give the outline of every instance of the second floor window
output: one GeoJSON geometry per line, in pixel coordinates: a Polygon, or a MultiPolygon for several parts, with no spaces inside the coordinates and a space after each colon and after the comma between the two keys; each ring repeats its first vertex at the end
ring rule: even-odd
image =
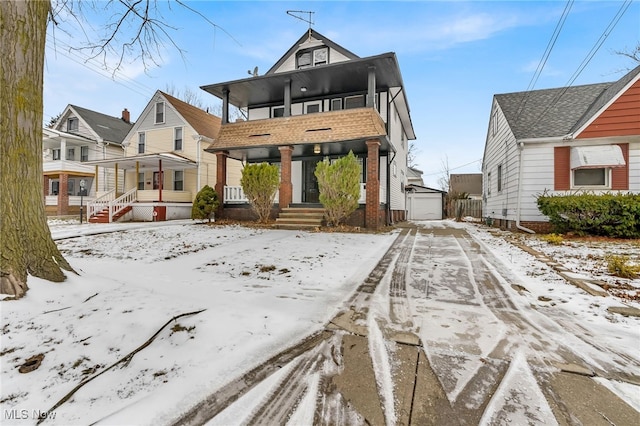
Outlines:
{"type": "Polygon", "coordinates": [[[272,109],[272,118],[281,117],[285,116],[284,115],[284,107],[275,107],[273,108],[272,109]]]}
{"type": "Polygon", "coordinates": [[[139,132],[138,135],[139,140],[138,141],[138,153],[141,154],[145,153],[145,133],[143,132],[139,132]]]}
{"type": "Polygon", "coordinates": [[[498,192],[501,192],[502,190],[502,165],[498,165],[497,170],[497,188],[498,192]]]}
{"type": "Polygon", "coordinates": [[[75,148],[68,148],[67,155],[66,159],[71,160],[75,160],[75,148]]]}
{"type": "Polygon", "coordinates": [[[87,146],[82,146],[81,149],[81,161],[84,162],[89,160],[89,147],[87,146]]]}
{"type": "Polygon", "coordinates": [[[164,102],[157,102],[155,105],[155,123],[157,124],[166,122],[165,121],[164,113],[165,111],[165,107],[164,102]]]}
{"type": "Polygon", "coordinates": [[[183,147],[183,137],[182,135],[183,131],[182,127],[178,127],[174,129],[174,151],[182,151],[183,147]]]}
{"type": "Polygon", "coordinates": [[[61,156],[60,149],[53,149],[52,152],[53,160],[60,160],[61,156]]]}

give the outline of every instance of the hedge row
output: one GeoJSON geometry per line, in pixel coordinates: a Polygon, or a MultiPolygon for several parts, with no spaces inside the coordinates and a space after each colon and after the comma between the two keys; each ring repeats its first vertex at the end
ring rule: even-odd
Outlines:
{"type": "Polygon", "coordinates": [[[616,194],[608,193],[599,195],[587,194],[564,196],[542,195],[537,198],[538,209],[548,217],[555,230],[562,233],[573,232],[579,235],[590,235],[605,236],[617,238],[640,238],[640,194],[616,194]]]}

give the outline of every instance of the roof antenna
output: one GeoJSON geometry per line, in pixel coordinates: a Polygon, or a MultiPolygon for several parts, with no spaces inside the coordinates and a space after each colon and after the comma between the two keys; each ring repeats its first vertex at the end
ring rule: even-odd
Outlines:
{"type": "Polygon", "coordinates": [[[287,10],[286,13],[291,16],[295,18],[303,21],[308,23],[309,24],[309,28],[308,33],[309,41],[311,38],[311,28],[313,24],[314,26],[313,17],[314,11],[305,11],[287,10]],[[305,14],[308,14],[308,18],[304,17],[305,14]]]}

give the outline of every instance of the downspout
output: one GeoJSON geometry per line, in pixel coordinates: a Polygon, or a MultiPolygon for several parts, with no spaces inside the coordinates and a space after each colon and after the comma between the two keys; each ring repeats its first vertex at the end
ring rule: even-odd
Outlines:
{"type": "Polygon", "coordinates": [[[200,191],[201,187],[201,142],[202,138],[200,134],[197,137],[197,187],[196,191],[200,191]]]}
{"type": "Polygon", "coordinates": [[[519,157],[519,173],[517,189],[517,196],[516,219],[516,228],[523,231],[531,234],[535,234],[535,231],[520,225],[521,199],[522,195],[522,186],[523,164],[523,156],[524,142],[518,143],[519,157]]]}
{"type": "Polygon", "coordinates": [[[395,151],[391,160],[387,152],[387,172],[386,176],[387,180],[386,185],[387,188],[386,193],[387,217],[387,225],[389,226],[393,225],[393,221],[391,213],[390,200],[390,196],[391,192],[390,187],[391,185],[390,166],[397,154],[395,151]]]}

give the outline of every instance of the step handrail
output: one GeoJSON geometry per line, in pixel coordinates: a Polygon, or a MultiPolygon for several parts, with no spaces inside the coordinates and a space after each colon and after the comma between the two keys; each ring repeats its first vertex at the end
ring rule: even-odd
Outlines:
{"type": "Polygon", "coordinates": [[[115,195],[116,193],[114,188],[101,196],[97,198],[91,202],[87,203],[87,217],[91,217],[108,207],[110,202],[116,198],[115,195]]]}
{"type": "Polygon", "coordinates": [[[113,216],[133,203],[137,201],[137,188],[133,188],[116,199],[109,202],[109,223],[113,222],[113,216]]]}

